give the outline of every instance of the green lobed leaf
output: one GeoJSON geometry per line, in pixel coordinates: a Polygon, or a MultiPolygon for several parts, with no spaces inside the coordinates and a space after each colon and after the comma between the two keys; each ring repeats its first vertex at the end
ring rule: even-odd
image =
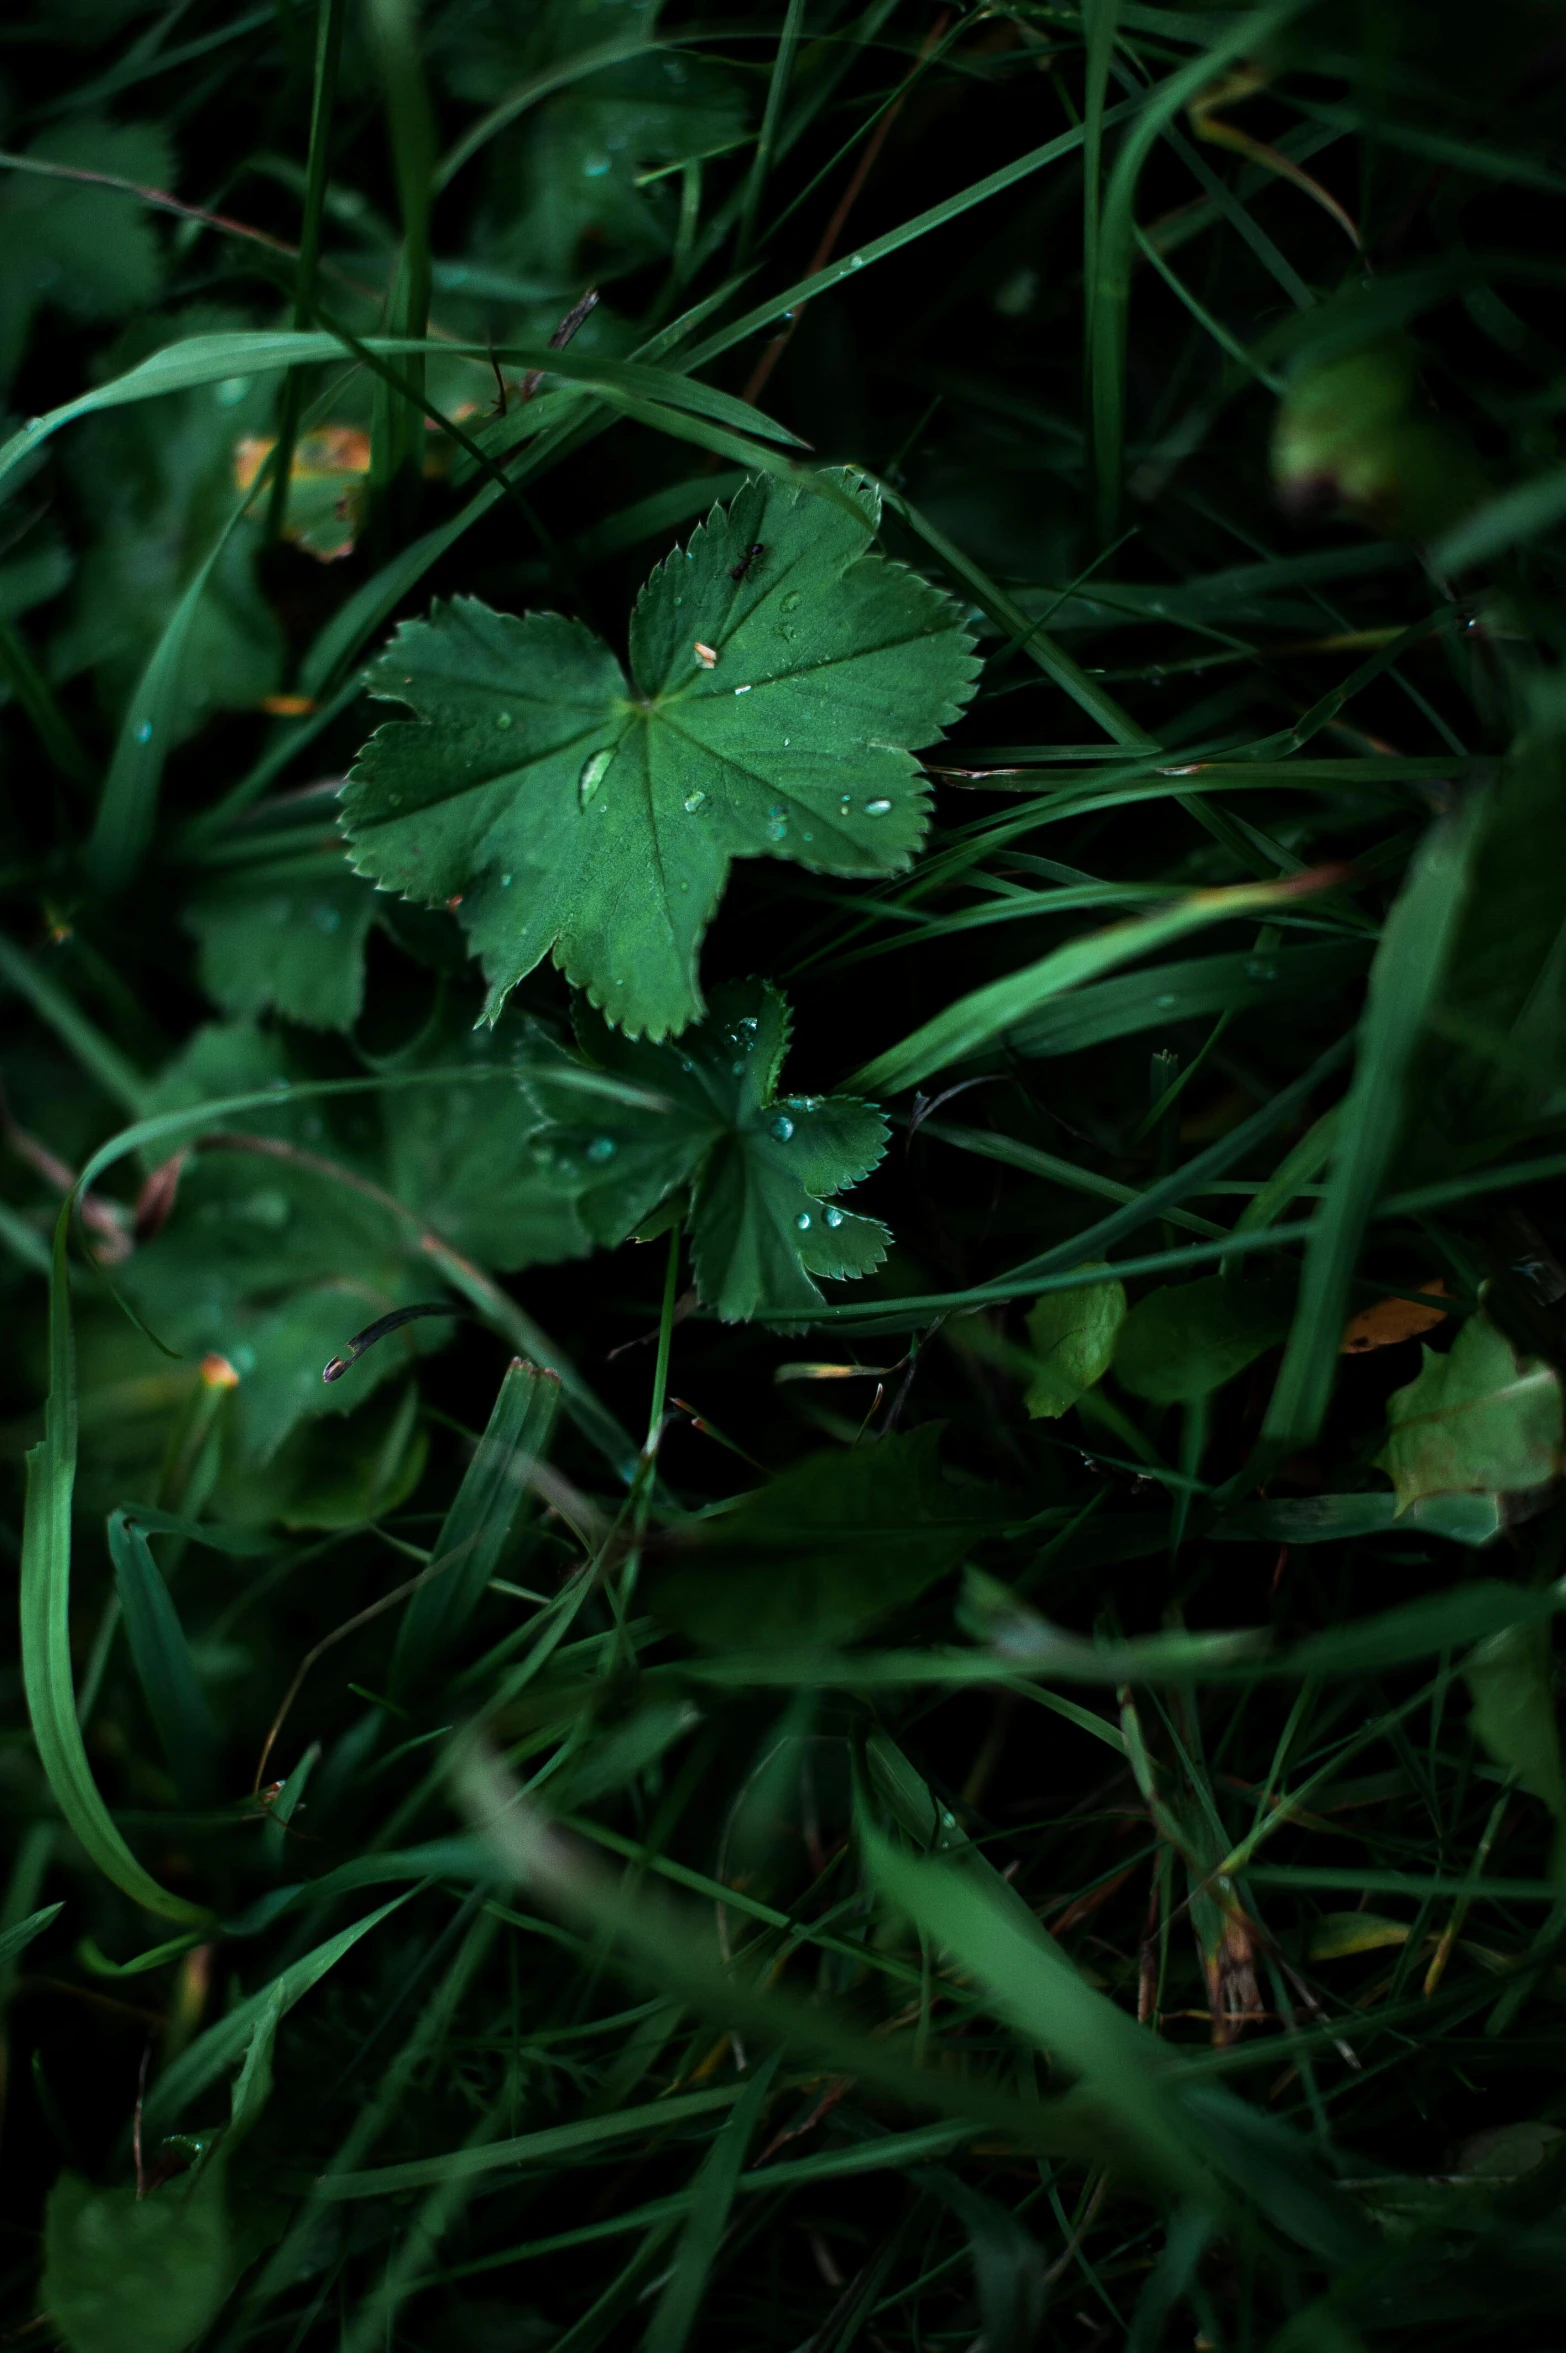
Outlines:
{"type": "Polygon", "coordinates": [[[617,1027],[662,1038],[702,1013],[698,951],[735,856],[772,856],[836,875],[892,874],[908,864],[928,825],[928,790],[912,754],[957,719],[978,674],[970,640],[950,602],[916,574],[869,551],[880,513],[876,497],[842,472],[815,483],[753,480],[653,574],[631,615],[629,683],[611,651],[582,625],[553,614],[504,615],[462,598],[403,628],[369,674],[374,694],[409,704],[418,718],[384,725],[363,750],[344,791],[344,821],[356,870],[429,905],[452,901],[485,966],[492,1019],[515,984],[548,953],[617,1027]]]}
{"type": "Polygon", "coordinates": [[[771,984],[749,981],[716,990],[708,1019],[671,1046],[630,1039],[587,1012],[578,1020],[584,1058],[647,1092],[644,1105],[603,1103],[583,1125],[583,1094],[562,1084],[577,1068],[565,1058],[529,1078],[529,1094],[544,1119],[531,1144],[538,1165],[572,1206],[593,1241],[612,1245],[624,1239],[661,1203],[689,1187],[688,1223],[698,1292],[726,1320],[805,1311],[822,1302],[816,1278],[844,1279],[869,1273],[884,1257],[889,1236],[879,1222],[839,1208],[829,1197],[861,1181],[883,1156],[888,1128],[878,1111],[854,1098],[780,1095],[776,1089],[790,1034],[788,1002],[771,984]]]}
{"type": "MultiPolygon", "coordinates": [[[[1026,1327],[1035,1367],[1023,1402],[1031,1418],[1060,1418],[1107,1373],[1114,1355],[1117,1336],[1127,1311],[1124,1287],[1113,1278],[1101,1284],[1043,1295],[1028,1315],[1026,1327]]],[[[1103,1266],[1103,1262],[1089,1262],[1083,1266],[1103,1266]]]]}
{"type": "MultiPolygon", "coordinates": [[[[246,521],[229,530],[236,506],[235,453],[241,438],[270,422],[270,399],[264,380],[256,385],[241,356],[246,337],[205,332],[237,315],[211,309],[183,314],[180,339],[166,346],[171,391],[153,406],[132,405],[93,417],[71,444],[71,480],[90,527],[90,542],[79,568],[70,620],[51,648],[51,675],[67,684],[86,668],[93,672],[100,698],[118,717],[140,687],[148,708],[125,714],[134,733],[118,755],[124,765],[137,748],[134,730],[149,719],[159,732],[144,748],[158,760],[218,710],[251,707],[278,686],[283,650],[282,630],[255,577],[257,533],[246,521]],[[182,380],[182,361],[231,342],[236,348],[228,369],[182,380]],[[177,676],[154,675],[147,667],[168,633],[178,654],[177,676]],[[187,593],[210,564],[197,602],[185,607],[187,593]]],[[[124,333],[115,356],[155,368],[168,323],[139,318],[124,333]]],[[[116,382],[131,382],[141,372],[134,366],[116,382]]]]}
{"type": "MultiPolygon", "coordinates": [[[[156,230],[147,212],[124,193],[24,169],[8,170],[0,187],[0,247],[6,258],[0,278],[0,389],[7,385],[24,350],[35,309],[47,303],[79,321],[126,318],[154,302],[161,286],[162,262],[156,230]]],[[[80,116],[41,134],[28,149],[24,162],[90,170],[164,187],[171,186],[175,168],[166,132],[150,124],[112,125],[96,117],[80,116]]]]}
{"type": "Polygon", "coordinates": [[[1560,1475],[1566,1455],[1560,1374],[1543,1362],[1523,1357],[1482,1313],[1466,1321],[1446,1355],[1424,1346],[1421,1374],[1388,1399],[1389,1439],[1375,1461],[1393,1481],[1400,1513],[1423,1498],[1464,1493],[1498,1496],[1538,1489],[1560,1475]]]}
{"type": "Polygon", "coordinates": [[[1277,1282],[1240,1280],[1218,1274],[1187,1283],[1162,1285],[1136,1303],[1120,1326],[1113,1350],[1116,1379],[1134,1394],[1159,1404],[1187,1402],[1210,1395],[1288,1334],[1293,1307],[1293,1288],[1277,1282]]]}
{"type": "Polygon", "coordinates": [[[252,1016],[271,1010],[308,1027],[348,1029],[357,1021],[363,1003],[365,950],[376,908],[374,892],[348,870],[340,853],[252,865],[188,900],[181,919],[198,938],[200,979],[208,995],[229,1015],[252,1016]]]}
{"type": "Polygon", "coordinates": [[[912,1600],[961,1561],[996,1523],[995,1500],[988,1490],[949,1482],[939,1466],[939,1426],[931,1424],[909,1433],[810,1456],[714,1522],[687,1556],[666,1556],[645,1569],[642,1590],[654,1612],[710,1648],[831,1644],[850,1640],[878,1617],[912,1600]]]}

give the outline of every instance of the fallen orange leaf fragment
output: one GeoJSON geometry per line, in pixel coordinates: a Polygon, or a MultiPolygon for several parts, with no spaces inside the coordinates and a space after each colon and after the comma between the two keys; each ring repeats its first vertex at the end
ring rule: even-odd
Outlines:
{"type": "MultiPolygon", "coordinates": [[[[1411,1298],[1388,1297],[1352,1318],[1345,1328],[1339,1353],[1362,1353],[1408,1340],[1429,1330],[1446,1318],[1449,1311],[1445,1306],[1423,1306],[1411,1298]]],[[[1438,1277],[1420,1286],[1422,1293],[1444,1299],[1449,1296],[1443,1279],[1438,1277]]]]}

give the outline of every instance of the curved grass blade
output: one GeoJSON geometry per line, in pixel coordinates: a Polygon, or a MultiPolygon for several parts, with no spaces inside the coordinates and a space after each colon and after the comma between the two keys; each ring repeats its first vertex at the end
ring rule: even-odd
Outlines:
{"type": "Polygon", "coordinates": [[[96,1867],[138,1905],[172,1921],[195,1924],[207,1920],[205,1909],[163,1888],[132,1854],[114,1822],[94,1780],[78,1724],[70,1639],[71,1514],[77,1455],[77,1401],[67,1248],[72,1199],[66,1200],[55,1226],[50,1287],[50,1385],[43,1440],[29,1451],[21,1578],[21,1652],[23,1684],[35,1743],[48,1785],[68,1826],[96,1867]]]}
{"type": "Polygon", "coordinates": [[[1164,128],[1235,60],[1254,53],[1308,4],[1308,0],[1271,0],[1271,4],[1243,16],[1201,53],[1153,88],[1136,109],[1136,118],[1121,145],[1105,193],[1097,251],[1097,277],[1091,290],[1090,401],[1098,532],[1102,542],[1112,540],[1118,518],[1124,438],[1125,363],[1130,288],[1135,248],[1135,203],[1140,174],[1164,128]]]}
{"type": "Polygon", "coordinates": [[[1262,911],[1339,882],[1343,870],[1333,866],[1273,882],[1238,885],[1195,893],[1175,906],[1069,943],[1040,961],[970,993],[854,1073],[843,1085],[857,1092],[897,1092],[990,1045],[1029,1019],[1046,1000],[1212,923],[1262,911]]]}

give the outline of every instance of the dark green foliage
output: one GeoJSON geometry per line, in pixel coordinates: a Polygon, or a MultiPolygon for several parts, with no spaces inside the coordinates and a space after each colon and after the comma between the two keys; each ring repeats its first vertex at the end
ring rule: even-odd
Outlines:
{"type": "Polygon", "coordinates": [[[674,1559],[656,1568],[645,1590],[656,1613],[711,1648],[827,1647],[851,1639],[961,1562],[996,1516],[997,1498],[943,1477],[934,1426],[847,1453],[837,1451],[811,1456],[699,1534],[695,1560],[674,1559]]]}
{"type": "Polygon", "coordinates": [[[543,1116],[530,1144],[542,1181],[570,1202],[594,1243],[618,1244],[672,1196],[687,1193],[693,1267],[700,1296],[727,1321],[811,1308],[822,1296],[813,1277],[852,1278],[872,1272],[885,1255],[886,1231],[878,1222],[839,1208],[830,1196],[861,1181],[883,1156],[888,1129],[879,1112],[854,1098],[779,1094],[778,1083],[789,1040],[789,1009],[770,984],[735,983],[717,992],[710,1017],[673,1047],[653,1047],[618,1035],[589,1013],[578,1017],[586,1064],[641,1088],[644,1099],[598,1110],[582,1096],[575,1065],[542,1063],[529,1082],[529,1095],[543,1116]]]}
{"type": "Polygon", "coordinates": [[[630,622],[631,681],[588,631],[551,613],[517,620],[465,598],[402,630],[373,672],[373,692],[412,705],[421,724],[383,727],[364,749],[345,792],[345,823],[357,869],[419,901],[456,905],[489,980],[491,1016],[547,952],[609,1020],[632,1036],[679,1031],[702,1010],[696,955],[734,857],[768,855],[839,875],[883,874],[904,868],[926,832],[928,796],[909,748],[932,743],[970,694],[976,665],[952,606],[920,579],[869,552],[880,501],[852,493],[849,475],[804,486],[753,483],[664,563],[637,600],[630,622]]]}
{"type": "Polygon", "coordinates": [[[0,2335],[87,2353],[1373,2353],[1554,2353],[1566,2280],[1566,1833],[1556,1628],[1566,1609],[1566,540],[1560,27],[1530,0],[1220,7],[799,1],[706,14],[667,0],[19,0],[0,23],[0,1441],[12,1594],[0,1873],[0,2335]]]}
{"type": "Polygon", "coordinates": [[[1133,1393],[1160,1405],[1208,1397],[1288,1334],[1294,1301],[1286,1285],[1218,1276],[1183,1284],[1164,1285],[1147,1293],[1130,1312],[1115,1339],[1113,1359],[1118,1380],[1133,1393]]]}

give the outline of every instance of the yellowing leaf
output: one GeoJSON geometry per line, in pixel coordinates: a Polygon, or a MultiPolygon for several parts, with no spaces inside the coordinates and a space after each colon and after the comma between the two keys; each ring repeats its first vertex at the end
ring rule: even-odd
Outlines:
{"type": "MultiPolygon", "coordinates": [[[[1435,1327],[1448,1316],[1449,1308],[1440,1305],[1424,1306],[1408,1298],[1386,1298],[1354,1316],[1345,1327],[1340,1353],[1366,1353],[1379,1348],[1400,1343],[1435,1327]]],[[[1420,1287],[1423,1291],[1445,1298],[1447,1292],[1443,1279],[1437,1278],[1420,1287]]]]}
{"type": "Polygon", "coordinates": [[[1311,1926],[1307,1948],[1308,1959],[1319,1961],[1356,1956],[1372,1951],[1400,1947],[1408,1941],[1408,1924],[1366,1912],[1325,1914],[1311,1926]]]}
{"type": "MultiPolygon", "coordinates": [[[[363,521],[370,460],[370,436],[359,427],[326,426],[300,436],[293,454],[283,535],[325,564],[351,554],[363,521]]],[[[233,453],[235,489],[249,490],[276,444],[271,436],[242,436],[233,453]]]]}

